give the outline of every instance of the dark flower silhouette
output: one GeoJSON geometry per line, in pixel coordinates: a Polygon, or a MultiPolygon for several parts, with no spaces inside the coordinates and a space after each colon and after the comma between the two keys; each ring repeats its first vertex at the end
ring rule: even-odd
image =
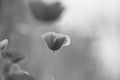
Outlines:
{"type": "Polygon", "coordinates": [[[50,32],[46,32],[48,33],[45,33],[42,37],[46,42],[49,48],[54,51],[58,50],[62,47],[64,46],[68,46],[70,43],[70,37],[67,35],[60,33],[50,32]]]}
{"type": "Polygon", "coordinates": [[[52,4],[49,5],[41,1],[30,1],[32,2],[28,2],[30,3],[28,4],[33,14],[36,19],[41,21],[44,22],[53,22],[59,19],[61,15],[65,8],[62,6],[60,2],[56,2],[52,4]]]}

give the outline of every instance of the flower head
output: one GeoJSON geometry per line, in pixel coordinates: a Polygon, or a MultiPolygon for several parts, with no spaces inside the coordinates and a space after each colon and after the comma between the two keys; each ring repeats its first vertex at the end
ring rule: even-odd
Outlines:
{"type": "Polygon", "coordinates": [[[60,33],[50,32],[46,32],[48,33],[45,33],[42,37],[46,42],[49,48],[54,51],[58,50],[62,47],[64,46],[68,46],[70,43],[70,37],[67,35],[60,33]]]}
{"type": "Polygon", "coordinates": [[[5,39],[4,40],[0,42],[0,51],[6,50],[6,49],[8,45],[8,41],[9,40],[5,39]]]}

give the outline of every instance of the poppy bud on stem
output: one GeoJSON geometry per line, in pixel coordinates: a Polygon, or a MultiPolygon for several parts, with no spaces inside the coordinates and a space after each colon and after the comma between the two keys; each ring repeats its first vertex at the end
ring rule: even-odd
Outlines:
{"type": "Polygon", "coordinates": [[[54,53],[50,54],[51,58],[51,66],[49,72],[49,74],[50,80],[54,80],[55,76],[54,77],[55,67],[55,58],[56,54],[55,51],[60,49],[61,47],[68,46],[70,43],[70,37],[67,35],[60,33],[50,32],[48,32],[42,35],[42,39],[45,40],[46,44],[47,43],[49,49],[53,51],[53,52],[54,53]]]}

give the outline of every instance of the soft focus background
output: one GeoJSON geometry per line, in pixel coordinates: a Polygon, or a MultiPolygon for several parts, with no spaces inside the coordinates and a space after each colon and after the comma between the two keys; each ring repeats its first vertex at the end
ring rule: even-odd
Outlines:
{"type": "Polygon", "coordinates": [[[28,58],[19,65],[25,70],[29,72],[32,76],[36,78],[36,80],[49,80],[48,73],[50,65],[50,54],[53,52],[48,49],[48,48],[45,42],[46,41],[43,41],[41,37],[44,33],[53,31],[56,32],[61,32],[65,33],[69,35],[71,39],[71,45],[67,47],[62,48],[58,51],[57,52],[55,67],[55,80],[120,80],[120,59],[119,61],[120,55],[120,32],[120,27],[119,29],[120,23],[120,1],[118,0],[0,0],[0,39],[1,41],[6,38],[9,39],[9,48],[16,49],[19,51],[23,52],[27,57],[28,58]]]}

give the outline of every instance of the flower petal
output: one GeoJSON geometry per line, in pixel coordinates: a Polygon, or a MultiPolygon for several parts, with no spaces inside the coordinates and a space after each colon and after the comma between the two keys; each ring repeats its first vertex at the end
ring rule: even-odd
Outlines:
{"type": "Polygon", "coordinates": [[[34,78],[27,72],[23,70],[21,70],[20,66],[16,64],[12,64],[11,68],[10,66],[10,71],[8,75],[5,80],[34,80],[34,78]]]}
{"type": "Polygon", "coordinates": [[[20,66],[17,64],[12,64],[10,68],[9,75],[12,74],[19,74],[17,75],[25,74],[29,75],[29,73],[27,71],[21,70],[20,66]]]}
{"type": "Polygon", "coordinates": [[[70,41],[71,43],[70,38],[68,35],[64,35],[65,39],[63,44],[62,45],[62,46],[66,46],[70,45],[70,41]]]}
{"type": "Polygon", "coordinates": [[[17,64],[12,64],[9,71],[9,75],[14,74],[18,74],[19,73],[21,69],[19,65],[17,64]]]}
{"type": "Polygon", "coordinates": [[[16,50],[9,50],[7,51],[3,53],[2,52],[2,57],[5,58],[9,59],[12,63],[17,63],[21,61],[27,57],[20,52],[16,50]]]}
{"type": "Polygon", "coordinates": [[[54,40],[56,36],[56,33],[54,32],[49,32],[45,34],[41,37],[46,41],[46,42],[48,46],[52,51],[53,48],[54,40]]]}
{"type": "Polygon", "coordinates": [[[65,40],[65,38],[63,37],[58,37],[55,39],[54,46],[54,50],[56,50],[60,49],[63,44],[65,40]]]}
{"type": "Polygon", "coordinates": [[[6,39],[4,39],[4,40],[0,42],[0,51],[3,50],[5,50],[7,48],[8,44],[8,40],[6,39]]]}

